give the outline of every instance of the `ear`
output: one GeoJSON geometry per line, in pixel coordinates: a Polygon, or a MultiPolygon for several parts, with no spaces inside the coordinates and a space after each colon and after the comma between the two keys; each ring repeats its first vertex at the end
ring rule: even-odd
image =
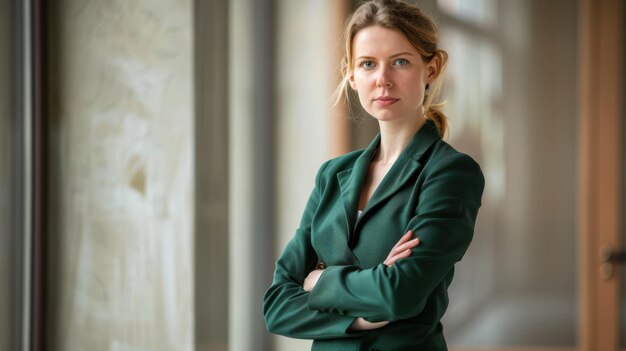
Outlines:
{"type": "Polygon", "coordinates": [[[352,71],[351,70],[348,81],[352,89],[356,91],[356,84],[354,80],[354,72],[352,71]]]}
{"type": "Polygon", "coordinates": [[[427,78],[427,82],[431,83],[432,82],[436,79],[440,72],[441,64],[441,58],[439,55],[435,55],[428,63],[426,68],[427,78]]]}

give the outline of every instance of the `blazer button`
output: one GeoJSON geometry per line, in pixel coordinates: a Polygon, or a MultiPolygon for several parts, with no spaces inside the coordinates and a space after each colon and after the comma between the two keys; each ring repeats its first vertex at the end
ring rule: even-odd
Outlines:
{"type": "Polygon", "coordinates": [[[324,270],[326,267],[325,263],[323,262],[319,262],[316,268],[320,270],[324,270]]]}

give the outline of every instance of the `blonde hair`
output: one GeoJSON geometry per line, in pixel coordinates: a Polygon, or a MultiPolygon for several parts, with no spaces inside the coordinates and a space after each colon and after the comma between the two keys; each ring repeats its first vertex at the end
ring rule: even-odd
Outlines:
{"type": "Polygon", "coordinates": [[[435,78],[429,85],[429,92],[425,97],[423,103],[426,118],[434,121],[443,137],[448,129],[447,117],[440,111],[444,103],[435,103],[441,91],[443,74],[449,54],[438,48],[439,33],[434,21],[418,7],[398,0],[372,0],[361,4],[349,19],[344,31],[344,40],[345,44],[344,55],[341,65],[342,79],[335,93],[337,104],[342,98],[350,103],[351,89],[348,81],[354,68],[353,45],[354,39],[357,33],[364,28],[376,25],[398,31],[404,35],[409,42],[417,51],[426,63],[438,56],[435,78]]]}

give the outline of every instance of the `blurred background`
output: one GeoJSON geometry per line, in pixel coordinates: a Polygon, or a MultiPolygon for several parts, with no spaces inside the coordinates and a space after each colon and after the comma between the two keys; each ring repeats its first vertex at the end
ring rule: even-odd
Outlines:
{"type": "MultiPolygon", "coordinates": [[[[274,261],[296,229],[320,163],[330,158],[366,146],[377,132],[377,123],[356,106],[333,106],[332,93],[338,82],[343,22],[360,2],[351,0],[58,0],[0,0],[0,350],[132,350],[267,351],[308,350],[311,342],[270,335],[263,326],[261,297],[271,281],[274,261]]],[[[434,17],[441,30],[441,45],[450,54],[444,93],[450,128],[449,143],[472,156],[484,170],[486,186],[472,244],[457,269],[450,291],[450,306],[442,323],[452,350],[567,350],[612,351],[626,349],[626,276],[620,268],[626,241],[624,111],[626,6],[619,0],[421,0],[417,4],[434,17]]]]}

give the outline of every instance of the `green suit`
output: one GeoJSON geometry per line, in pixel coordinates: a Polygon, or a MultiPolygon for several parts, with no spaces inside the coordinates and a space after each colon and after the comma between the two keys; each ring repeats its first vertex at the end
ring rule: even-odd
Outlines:
{"type": "Polygon", "coordinates": [[[453,278],[455,263],[461,259],[470,244],[484,186],[484,179],[479,166],[471,157],[457,151],[441,139],[438,129],[432,121],[427,121],[410,141],[375,191],[358,221],[356,220],[361,187],[366,177],[371,158],[380,142],[379,134],[366,149],[352,152],[326,162],[319,168],[314,188],[307,204],[299,227],[277,261],[273,282],[264,297],[263,308],[267,328],[270,332],[296,338],[314,339],[313,350],[447,350],[440,320],[448,305],[447,290],[453,278]],[[413,249],[410,257],[399,260],[389,268],[382,263],[394,245],[410,228],[420,240],[420,245],[413,249]],[[362,317],[371,322],[390,321],[388,325],[372,331],[348,332],[348,328],[356,317],[362,317]],[[303,291],[302,284],[308,273],[320,266],[326,267],[312,292],[303,291]]]}

